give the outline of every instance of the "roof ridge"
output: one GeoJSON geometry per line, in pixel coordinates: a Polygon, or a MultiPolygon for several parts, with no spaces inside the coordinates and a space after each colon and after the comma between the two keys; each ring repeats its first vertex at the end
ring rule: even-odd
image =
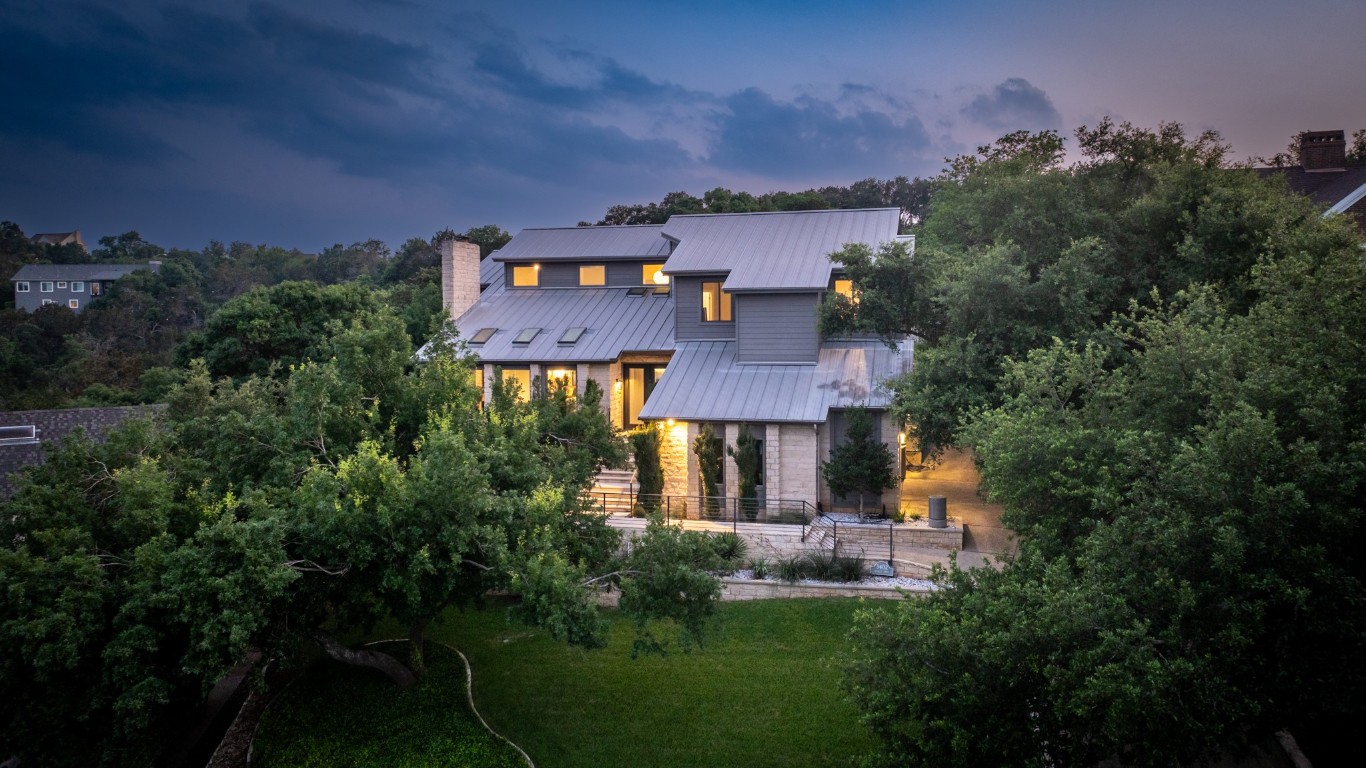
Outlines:
{"type": "Polygon", "coordinates": [[[787,214],[791,215],[825,213],[846,213],[884,211],[900,211],[900,207],[890,206],[855,208],[835,208],[782,211],[717,212],[712,212],[689,214],[673,214],[669,218],[731,217],[740,216],[769,215],[787,214]]]}

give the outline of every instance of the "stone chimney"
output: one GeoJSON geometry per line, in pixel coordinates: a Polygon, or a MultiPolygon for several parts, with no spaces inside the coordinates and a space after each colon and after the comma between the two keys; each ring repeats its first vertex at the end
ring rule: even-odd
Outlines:
{"type": "Polygon", "coordinates": [[[453,319],[459,318],[478,300],[480,291],[480,247],[461,235],[438,244],[441,263],[441,280],[443,307],[453,319]]]}
{"type": "Polygon", "coordinates": [[[1339,171],[1345,170],[1346,143],[1344,130],[1334,131],[1307,131],[1300,135],[1300,163],[1303,169],[1308,172],[1339,171]]]}

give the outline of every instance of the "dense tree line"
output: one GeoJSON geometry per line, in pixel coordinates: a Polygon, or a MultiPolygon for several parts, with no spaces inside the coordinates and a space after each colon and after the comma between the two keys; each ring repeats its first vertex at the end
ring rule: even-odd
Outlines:
{"type": "MultiPolygon", "coordinates": [[[[99,239],[100,247],[87,252],[77,245],[37,245],[10,221],[0,224],[0,267],[6,279],[26,263],[162,263],[157,273],[138,271],[114,283],[113,288],[78,314],[54,305],[31,313],[13,310],[13,283],[4,280],[0,325],[0,410],[150,402],[160,399],[188,360],[201,354],[216,359],[227,351],[205,347],[227,327],[251,337],[246,321],[271,324],[253,333],[284,334],[290,331],[279,319],[290,316],[310,341],[296,341],[293,353],[255,348],[244,337],[241,355],[259,353],[258,360],[298,361],[328,320],[347,321],[361,303],[371,310],[376,302],[393,307],[402,317],[413,341],[426,340],[440,320],[439,261],[436,244],[456,233],[445,229],[429,239],[411,238],[394,254],[379,240],[330,247],[315,255],[264,245],[212,242],[201,251],[166,250],[131,232],[99,239]],[[261,314],[265,305],[281,313],[272,319],[261,314]]],[[[469,229],[464,235],[480,244],[483,255],[502,246],[511,236],[494,224],[469,229]]],[[[244,363],[232,375],[247,372],[244,363]]]]}
{"type": "Polygon", "coordinates": [[[986,488],[1020,538],[1020,552],[999,570],[954,571],[934,597],[861,617],[854,635],[846,686],[883,742],[885,765],[1094,765],[1116,757],[1122,765],[1187,765],[1287,729],[1311,742],[1335,726],[1358,721],[1364,710],[1366,607],[1361,559],[1366,448],[1366,302],[1366,272],[1359,230],[1249,170],[1232,168],[1216,134],[1188,137],[1174,124],[1151,131],[1105,121],[1075,135],[1082,160],[1064,165],[1059,135],[1019,133],[957,161],[938,179],[912,255],[897,249],[849,249],[838,255],[861,292],[857,303],[834,299],[822,318],[826,330],[919,334],[915,370],[896,385],[896,403],[929,451],[951,444],[975,449],[986,488]]]}
{"type": "MultiPolygon", "coordinates": [[[[899,176],[889,180],[865,179],[845,187],[829,186],[797,193],[777,191],[756,195],[717,187],[705,193],[699,198],[682,191],[669,193],[658,203],[613,205],[596,225],[663,224],[671,215],[714,213],[735,213],[888,207],[900,207],[903,227],[908,227],[919,219],[929,201],[931,185],[929,180],[899,176]]],[[[594,225],[587,221],[578,223],[580,227],[594,225]]]]}

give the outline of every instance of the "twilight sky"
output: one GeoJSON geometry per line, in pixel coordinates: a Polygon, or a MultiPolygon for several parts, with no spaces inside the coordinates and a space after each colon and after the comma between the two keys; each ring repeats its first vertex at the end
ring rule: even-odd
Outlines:
{"type": "Polygon", "coordinates": [[[655,201],[674,189],[699,195],[717,185],[757,193],[937,172],[945,159],[1014,129],[1073,131],[1106,115],[1150,128],[1164,120],[1221,132],[1238,157],[1279,152],[1297,131],[1366,128],[1366,3],[1359,0],[1055,0],[843,0],[560,1],[362,0],[243,2],[0,0],[0,219],[17,221],[28,233],[81,228],[87,242],[131,229],[164,246],[200,248],[211,239],[273,244],[310,250],[375,237],[397,248],[406,238],[493,222],[511,231],[598,219],[610,204],[655,201]]]}

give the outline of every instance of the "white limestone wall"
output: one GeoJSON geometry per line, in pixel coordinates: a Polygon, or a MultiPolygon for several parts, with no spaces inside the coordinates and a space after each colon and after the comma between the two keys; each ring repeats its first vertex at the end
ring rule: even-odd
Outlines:
{"type": "Polygon", "coordinates": [[[819,444],[817,431],[811,424],[778,424],[779,468],[779,484],[768,491],[769,498],[802,499],[814,502],[819,497],[820,485],[816,479],[819,468],[819,444]]]}
{"type": "Polygon", "coordinates": [[[695,464],[695,458],[691,456],[688,425],[680,422],[671,425],[660,425],[660,446],[661,464],[664,476],[664,495],[685,496],[690,495],[689,486],[693,481],[690,477],[690,465],[695,464]]]}
{"type": "Polygon", "coordinates": [[[473,242],[457,240],[447,240],[439,244],[443,306],[451,318],[458,318],[468,310],[479,299],[479,273],[480,269],[479,246],[473,242]]]}

